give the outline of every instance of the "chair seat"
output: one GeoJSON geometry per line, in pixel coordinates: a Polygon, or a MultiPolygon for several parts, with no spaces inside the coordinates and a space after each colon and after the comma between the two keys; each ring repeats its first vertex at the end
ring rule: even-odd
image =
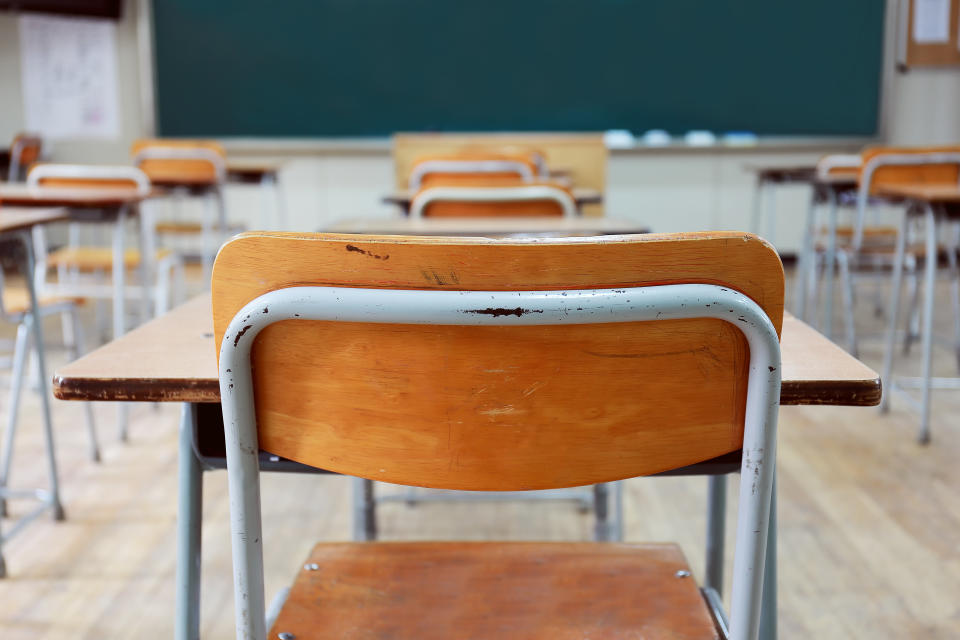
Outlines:
{"type": "MultiPolygon", "coordinates": [[[[113,264],[113,253],[111,248],[91,247],[65,247],[52,252],[49,256],[47,262],[49,266],[76,269],[80,271],[111,271],[113,264]]],[[[136,249],[129,249],[124,252],[124,260],[125,268],[129,270],[139,268],[141,259],[140,251],[136,249]]],[[[155,252],[155,260],[159,261],[172,255],[172,251],[168,249],[160,249],[155,252]]]]}
{"type": "MultiPolygon", "coordinates": [[[[3,308],[6,313],[13,314],[18,314],[27,313],[30,309],[29,298],[28,291],[24,288],[17,288],[5,287],[3,291],[3,308]]],[[[38,299],[38,304],[41,309],[64,303],[82,304],[86,300],[81,297],[55,296],[45,296],[38,299]]]]}
{"type": "Polygon", "coordinates": [[[427,640],[481,638],[539,639],[630,638],[685,640],[718,638],[712,618],[692,575],[687,564],[679,547],[672,544],[421,542],[415,543],[323,543],[314,547],[268,637],[273,638],[286,631],[298,640],[321,638],[379,638],[427,640]]]}

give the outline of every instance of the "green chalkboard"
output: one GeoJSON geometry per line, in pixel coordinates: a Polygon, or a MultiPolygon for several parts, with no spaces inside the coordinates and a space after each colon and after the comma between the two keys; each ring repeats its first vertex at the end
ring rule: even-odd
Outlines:
{"type": "Polygon", "coordinates": [[[885,3],[879,0],[342,0],[158,0],[153,2],[159,130],[163,136],[381,136],[397,131],[569,131],[623,129],[642,132],[656,127],[678,134],[688,130],[751,131],[761,135],[871,135],[877,132],[885,3]]]}

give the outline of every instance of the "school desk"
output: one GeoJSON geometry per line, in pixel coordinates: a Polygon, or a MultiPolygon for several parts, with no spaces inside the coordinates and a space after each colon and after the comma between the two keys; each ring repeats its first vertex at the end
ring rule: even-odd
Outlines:
{"type": "MultiPolygon", "coordinates": [[[[582,209],[584,205],[593,204],[598,204],[603,202],[603,194],[599,191],[592,189],[574,187],[571,191],[578,209],[582,209]]],[[[385,204],[393,204],[399,206],[404,213],[408,213],[411,202],[416,192],[411,190],[397,190],[384,196],[382,200],[385,204]]]]}
{"type": "MultiPolygon", "coordinates": [[[[176,637],[184,639],[198,637],[199,607],[200,538],[203,470],[223,467],[205,455],[201,458],[196,452],[222,446],[222,423],[218,422],[220,396],[210,296],[206,293],[56,371],[54,379],[54,396],[66,400],[168,402],[183,402],[179,449],[179,503],[176,637]]],[[[781,404],[872,406],[880,402],[881,388],[877,374],[805,324],[786,313],[781,336],[782,364],[781,404]]],[[[298,465],[263,454],[261,464],[264,469],[296,470],[298,465]]],[[[775,566],[769,561],[776,556],[775,537],[771,537],[767,554],[772,578],[768,598],[775,603],[775,566]]],[[[709,557],[708,566],[722,567],[722,543],[709,557]]],[[[766,629],[776,629],[775,606],[770,606],[766,629]]],[[[725,492],[725,483],[711,480],[711,491],[725,492]]],[[[713,575],[714,584],[720,586],[722,574],[719,570],[713,575]]],[[[740,467],[737,459],[721,473],[740,467]]],[[[721,514],[711,514],[713,522],[722,523],[721,514]]]]}
{"type": "MultiPolygon", "coordinates": [[[[5,534],[0,531],[0,546],[49,508],[55,520],[63,520],[64,514],[60,499],[58,474],[55,455],[45,354],[45,345],[37,298],[33,276],[35,264],[31,231],[34,226],[68,220],[68,212],[62,208],[23,208],[0,205],[0,244],[4,245],[4,252],[12,248],[12,244],[19,243],[22,247],[21,271],[27,288],[31,316],[35,319],[30,324],[37,356],[39,394],[41,401],[49,485],[48,489],[12,490],[7,487],[0,487],[0,495],[4,498],[25,497],[37,499],[40,503],[36,508],[25,515],[5,534]]],[[[3,557],[0,552],[0,577],[7,575],[3,557]]]]}
{"type": "MultiPolygon", "coordinates": [[[[939,239],[942,225],[947,222],[957,223],[960,219],[960,186],[944,185],[903,184],[880,187],[877,194],[888,199],[908,202],[898,237],[894,262],[893,287],[890,302],[883,369],[883,379],[888,381],[887,391],[882,399],[881,410],[888,411],[891,394],[907,389],[921,389],[920,411],[921,419],[918,439],[922,444],[930,441],[931,389],[960,389],[960,378],[932,378],[933,315],[934,311],[939,239]],[[897,319],[900,307],[900,299],[906,238],[910,221],[917,217],[923,217],[925,230],[925,250],[924,301],[922,335],[922,365],[920,378],[893,379],[892,375],[897,319]]],[[[955,234],[944,235],[952,241],[946,249],[954,267],[958,248],[955,234]]],[[[956,338],[960,339],[960,326],[955,326],[956,338]]]]}
{"type": "Polygon", "coordinates": [[[258,161],[246,161],[228,160],[226,164],[226,178],[228,183],[237,184],[256,184],[260,186],[261,214],[259,225],[261,229],[286,229],[286,219],[284,202],[279,183],[279,173],[282,166],[281,162],[258,161]],[[274,214],[270,214],[270,206],[268,202],[272,193],[272,209],[274,214]]]}
{"type": "Polygon", "coordinates": [[[431,218],[413,218],[396,216],[389,218],[351,218],[335,222],[324,230],[329,232],[392,235],[438,235],[471,236],[550,235],[578,236],[647,233],[650,228],[639,223],[607,217],[531,217],[431,218]]]}

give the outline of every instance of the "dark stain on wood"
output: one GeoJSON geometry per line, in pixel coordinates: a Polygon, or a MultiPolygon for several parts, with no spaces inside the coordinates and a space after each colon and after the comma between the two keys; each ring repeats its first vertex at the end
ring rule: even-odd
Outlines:
{"type": "Polygon", "coordinates": [[[379,255],[350,244],[346,244],[346,250],[349,252],[356,252],[377,259],[381,260],[385,260],[389,259],[390,255],[379,255]]]}

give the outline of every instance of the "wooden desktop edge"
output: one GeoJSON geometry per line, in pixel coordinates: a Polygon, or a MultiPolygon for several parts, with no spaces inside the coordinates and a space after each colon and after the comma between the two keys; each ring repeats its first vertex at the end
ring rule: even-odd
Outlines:
{"type": "MultiPolygon", "coordinates": [[[[166,402],[216,403],[220,400],[219,385],[214,366],[209,294],[204,294],[189,301],[164,316],[126,334],[116,342],[105,345],[57,371],[53,379],[53,391],[56,398],[63,400],[166,402]],[[193,354],[204,353],[200,342],[209,343],[210,357],[187,375],[179,377],[155,376],[112,378],[83,372],[90,361],[106,360],[128,344],[137,344],[162,329],[166,334],[168,324],[182,331],[189,323],[178,322],[179,317],[193,317],[197,312],[194,307],[202,308],[209,319],[209,325],[194,327],[202,334],[198,337],[187,336],[186,340],[195,346],[189,352],[193,354]],[[209,368],[204,377],[197,377],[194,371],[209,368]]],[[[837,368],[854,366],[863,377],[829,380],[796,378],[783,380],[781,391],[781,405],[817,405],[872,406],[879,404],[882,388],[877,374],[809,327],[789,314],[784,315],[784,334],[800,336],[793,341],[805,343],[811,339],[825,343],[817,348],[831,350],[819,355],[840,360],[837,368]]]]}

